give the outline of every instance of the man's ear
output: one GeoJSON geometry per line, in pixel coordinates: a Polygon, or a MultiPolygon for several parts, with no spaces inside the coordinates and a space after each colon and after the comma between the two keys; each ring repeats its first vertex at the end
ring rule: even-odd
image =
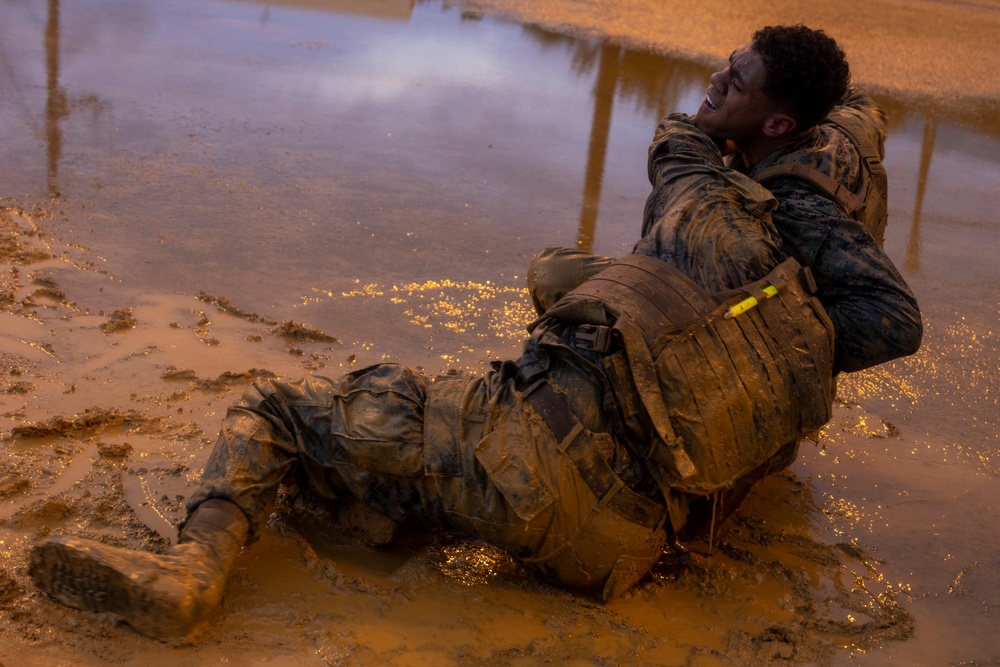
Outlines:
{"type": "Polygon", "coordinates": [[[763,128],[764,134],[771,138],[779,138],[790,135],[795,129],[797,124],[794,118],[787,114],[778,112],[770,114],[765,120],[763,128]]]}

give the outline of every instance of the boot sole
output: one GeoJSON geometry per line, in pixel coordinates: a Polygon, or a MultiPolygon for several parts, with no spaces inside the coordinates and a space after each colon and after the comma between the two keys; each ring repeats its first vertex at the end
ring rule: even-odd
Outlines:
{"type": "Polygon", "coordinates": [[[120,617],[139,632],[164,641],[181,639],[190,633],[193,623],[177,616],[187,616],[182,611],[158,598],[137,573],[123,571],[129,563],[115,564],[86,542],[65,536],[47,539],[32,550],[29,573],[36,585],[54,600],[69,607],[92,612],[110,612],[120,617]]]}

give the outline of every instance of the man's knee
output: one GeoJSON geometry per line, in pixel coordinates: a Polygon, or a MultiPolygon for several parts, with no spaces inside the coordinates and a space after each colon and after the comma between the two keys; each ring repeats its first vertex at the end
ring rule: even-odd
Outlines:
{"type": "Polygon", "coordinates": [[[606,267],[612,262],[612,258],[593,254],[566,247],[549,247],[535,255],[529,264],[527,275],[527,284],[532,301],[538,314],[542,315],[566,294],[606,267]]]}

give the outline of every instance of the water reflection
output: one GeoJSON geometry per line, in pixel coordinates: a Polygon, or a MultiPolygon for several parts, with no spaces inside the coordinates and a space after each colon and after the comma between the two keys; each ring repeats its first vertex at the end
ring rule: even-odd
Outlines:
{"type": "MultiPolygon", "coordinates": [[[[673,110],[683,110],[681,102],[686,95],[705,86],[712,68],[678,58],[629,49],[613,42],[575,38],[534,26],[525,26],[522,33],[550,48],[557,46],[571,53],[571,67],[576,77],[591,77],[593,106],[576,244],[581,250],[592,250],[597,227],[609,142],[613,131],[612,118],[616,102],[630,102],[643,111],[650,120],[650,129],[660,117],[673,110]]],[[[915,115],[923,118],[919,166],[916,178],[912,220],[907,237],[904,267],[913,273],[920,270],[921,224],[930,176],[930,167],[934,152],[940,113],[933,103],[925,103],[916,108],[909,98],[895,99],[891,97],[880,101],[890,110],[890,133],[903,131],[902,123],[915,115]]],[[[960,126],[972,126],[973,131],[991,136],[1000,136],[1000,112],[988,104],[980,103],[969,109],[959,110],[955,122],[960,126]]],[[[357,3],[341,0],[325,6],[341,11],[358,11],[357,3]]],[[[365,11],[382,18],[386,3],[364,4],[365,11]]],[[[435,0],[422,0],[418,4],[437,4],[435,0]]],[[[411,11],[414,3],[399,2],[395,5],[407,5],[411,11]]],[[[401,11],[391,15],[398,19],[401,11]]]]}
{"type": "MultiPolygon", "coordinates": [[[[630,244],[638,227],[638,217],[622,222],[623,213],[639,211],[645,183],[631,182],[623,191],[621,161],[635,165],[628,178],[641,182],[646,144],[659,117],[672,110],[693,110],[712,68],[689,60],[627,48],[613,42],[572,37],[534,26],[518,27],[524,43],[518,48],[529,68],[541,58],[564,58],[574,78],[590,92],[585,158],[575,163],[578,170],[576,246],[591,251],[599,232],[621,224],[627,231],[616,235],[630,244]],[[609,196],[617,202],[625,192],[632,201],[604,212],[609,196]]],[[[980,144],[974,159],[996,173],[997,138],[1000,134],[1000,111],[984,102],[962,110],[945,110],[925,101],[917,104],[906,98],[881,97],[890,115],[890,144],[911,146],[920,154],[909,163],[917,168],[890,169],[893,188],[912,193],[912,217],[905,239],[904,268],[911,273],[921,270],[921,250],[928,223],[938,225],[957,216],[941,193],[957,179],[942,172],[931,175],[931,165],[942,150],[962,160],[969,144],[980,144]],[[960,142],[940,145],[943,127],[960,142]],[[919,133],[913,127],[913,120],[921,124],[919,133]]],[[[445,41],[459,34],[475,33],[463,48],[473,50],[502,24],[464,13],[453,26],[454,13],[435,0],[285,0],[262,3],[259,31],[289,32],[288,12],[314,12],[308,22],[321,24],[334,35],[351,34],[346,49],[366,50],[364,37],[341,27],[341,17],[359,17],[403,28],[378,28],[397,42],[440,31],[445,41]]],[[[108,108],[99,95],[82,95],[71,99],[61,78],[60,0],[48,0],[43,31],[46,97],[43,114],[46,145],[45,193],[56,198],[65,188],[66,174],[60,174],[67,151],[67,120],[73,107],[91,104],[100,112],[108,108]]],[[[253,65],[258,80],[291,68],[307,87],[311,73],[329,80],[323,87],[340,91],[351,86],[340,84],[358,63],[347,53],[342,58],[339,45],[324,55],[327,62],[287,62],[263,45],[260,52],[264,60],[253,65]]],[[[450,157],[469,152],[457,145],[469,139],[448,134],[446,127],[426,145],[415,144],[402,150],[416,150],[440,163],[439,172],[454,175],[467,171],[467,165],[450,157]]],[[[538,95],[529,87],[517,88],[517,78],[530,79],[516,64],[498,63],[486,59],[467,67],[458,67],[456,52],[449,51],[447,61],[456,64],[452,75],[470,83],[488,67],[510,67],[498,75],[515,95],[538,95]]],[[[31,88],[30,66],[15,59],[13,52],[0,48],[10,79],[1,111],[7,114],[12,102],[31,88]]],[[[379,52],[364,55],[380,69],[374,78],[392,81],[414,77],[414,67],[441,67],[441,61],[430,58],[406,63],[406,68],[379,52]]],[[[454,107],[474,105],[463,110],[463,116],[489,123],[505,111],[475,107],[478,101],[459,97],[454,90],[434,90],[434,94],[453,97],[437,104],[454,107]]],[[[568,127],[583,115],[568,99],[564,108],[553,108],[540,98],[533,116],[540,129],[564,116],[568,127]]],[[[92,30],[80,26],[73,53],[77,57],[107,58],[106,53],[89,53],[92,30]]],[[[216,43],[202,45],[221,62],[241,51],[221,35],[216,43]]],[[[310,147],[343,156],[345,152],[339,138],[316,135],[310,147]]],[[[978,175],[969,186],[974,197],[987,197],[996,179],[978,175]]],[[[418,126],[435,122],[435,105],[408,120],[418,126]]],[[[196,70],[184,74],[192,87],[213,85],[196,70]]],[[[153,32],[151,25],[129,26],[123,31],[140,30],[130,37],[140,45],[143,31],[153,32]]],[[[542,154],[519,159],[522,164],[546,160],[542,154]]],[[[898,221],[911,204],[897,206],[893,218],[898,221]]],[[[337,120],[349,132],[354,119],[346,116],[337,120]]],[[[8,136],[24,125],[5,121],[8,136]]],[[[184,25],[184,18],[172,17],[171,31],[184,25]]],[[[228,5],[216,5],[212,11],[225,17],[228,5]]],[[[171,37],[173,49],[184,49],[183,40],[171,37]]],[[[276,119],[287,118],[288,108],[274,113],[276,119]]],[[[529,198],[539,195],[522,189],[519,194],[529,198]]],[[[903,229],[898,222],[889,226],[900,234],[903,229]]],[[[232,113],[222,101],[221,114],[232,113]]],[[[301,85],[285,78],[286,86],[301,85]]],[[[534,150],[548,150],[540,142],[534,150]]],[[[156,95],[175,93],[168,88],[156,95]]],[[[339,106],[328,111],[344,113],[339,106]]]]}
{"type": "MultiPolygon", "coordinates": [[[[64,151],[63,122],[68,118],[73,107],[91,106],[99,112],[103,106],[96,96],[86,95],[71,101],[60,79],[61,58],[60,21],[60,0],[47,0],[45,25],[42,37],[46,80],[44,88],[46,95],[42,120],[46,151],[45,182],[45,192],[49,198],[56,199],[61,198],[60,167],[64,151]]],[[[11,62],[11,55],[0,49],[0,59],[7,61],[6,68],[12,75],[5,91],[9,100],[20,99],[23,114],[31,115],[24,100],[23,82],[17,81],[16,69],[11,62]]]]}
{"type": "Polygon", "coordinates": [[[577,246],[581,251],[592,251],[603,178],[605,161],[621,55],[621,49],[614,44],[604,43],[601,48],[598,71],[594,87],[594,106],[590,137],[577,246]]]}
{"type": "Polygon", "coordinates": [[[48,19],[45,34],[46,68],[47,78],[47,100],[45,113],[46,135],[48,143],[48,191],[50,196],[58,197],[58,170],[62,149],[62,140],[59,121],[68,114],[65,90],[59,85],[59,0],[48,0],[48,19]]]}
{"type": "Polygon", "coordinates": [[[924,200],[937,131],[937,114],[931,113],[924,119],[924,129],[921,147],[921,155],[919,172],[916,191],[913,222],[908,240],[904,266],[907,270],[915,272],[919,269],[920,223],[924,200]]]}

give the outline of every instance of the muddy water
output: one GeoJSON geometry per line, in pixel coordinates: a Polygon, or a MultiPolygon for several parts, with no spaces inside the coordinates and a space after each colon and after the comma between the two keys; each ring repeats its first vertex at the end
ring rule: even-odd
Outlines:
{"type": "Polygon", "coordinates": [[[605,6],[562,0],[526,7],[516,2],[108,2],[84,3],[7,1],[0,9],[1,206],[0,374],[0,661],[13,664],[120,663],[437,664],[998,664],[1000,649],[995,633],[1000,592],[998,532],[998,318],[995,193],[1000,187],[1000,83],[983,73],[1000,13],[995,2],[864,3],[864,7],[803,10],[795,3],[729,6],[708,1],[682,12],[627,1],[605,6]],[[607,254],[625,253],[635,239],[647,188],[643,155],[652,130],[663,112],[695,109],[713,65],[758,25],[771,20],[811,22],[845,38],[858,80],[873,89],[889,112],[890,224],[885,245],[921,299],[928,328],[923,349],[914,357],[842,380],[837,416],[816,444],[807,443],[790,474],[771,478],[714,544],[695,544],[691,569],[662,566],[633,596],[604,607],[543,586],[494,549],[441,536],[375,552],[330,528],[317,510],[290,502],[261,544],[244,554],[215,627],[198,646],[173,649],[143,639],[111,620],[64,610],[39,596],[25,578],[26,545],[48,532],[72,532],[141,548],[165,549],[226,406],[253,377],[337,373],[377,360],[401,361],[428,369],[481,369],[486,360],[514,355],[529,311],[522,278],[530,255],[548,245],[577,245],[607,254]]]}

